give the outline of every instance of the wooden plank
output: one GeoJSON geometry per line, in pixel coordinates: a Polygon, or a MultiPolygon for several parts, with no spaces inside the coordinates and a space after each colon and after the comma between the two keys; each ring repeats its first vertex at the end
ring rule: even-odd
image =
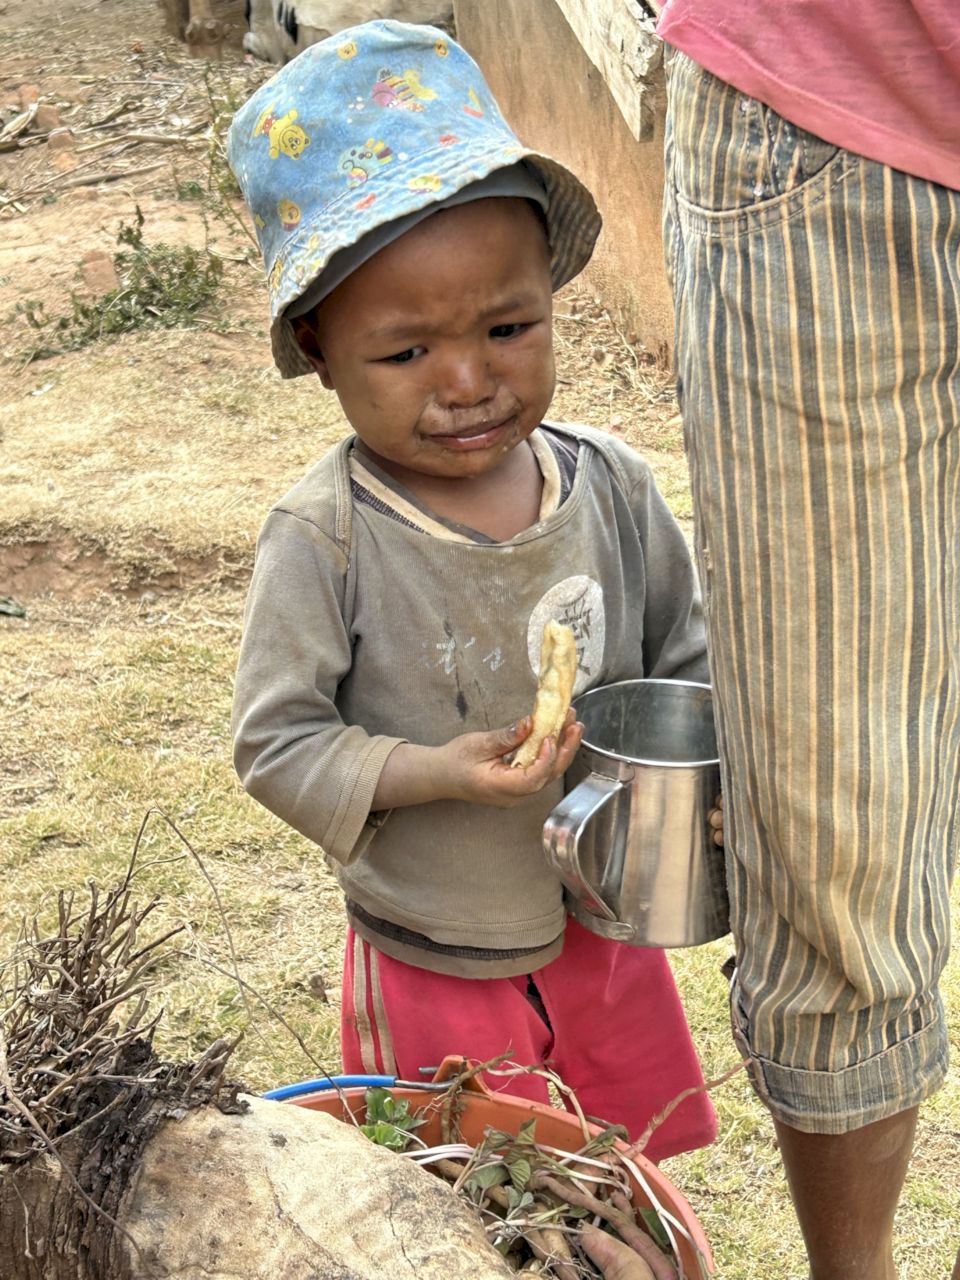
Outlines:
{"type": "Polygon", "coordinates": [[[601,74],[634,137],[645,141],[653,135],[657,83],[656,74],[661,66],[663,54],[662,43],[654,32],[654,19],[649,10],[659,11],[660,4],[644,4],[634,0],[555,0],[558,6],[590,60],[601,74]]]}

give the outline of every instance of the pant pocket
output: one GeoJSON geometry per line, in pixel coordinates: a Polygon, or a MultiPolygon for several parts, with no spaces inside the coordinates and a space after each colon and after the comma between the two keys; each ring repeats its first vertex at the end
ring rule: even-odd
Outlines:
{"type": "Polygon", "coordinates": [[[704,69],[690,58],[674,51],[667,63],[671,126],[671,174],[677,195],[686,205],[710,213],[736,212],[793,198],[808,185],[821,181],[843,149],[797,126],[763,103],[744,94],[704,69]]]}

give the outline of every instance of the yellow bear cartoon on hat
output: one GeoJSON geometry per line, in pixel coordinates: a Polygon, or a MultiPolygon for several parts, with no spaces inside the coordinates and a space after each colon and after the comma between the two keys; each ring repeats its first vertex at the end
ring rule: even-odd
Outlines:
{"type": "Polygon", "coordinates": [[[277,205],[278,215],[283,226],[288,230],[294,229],[300,221],[301,217],[301,211],[299,206],[294,202],[285,198],[279,201],[277,205]]]}
{"type": "Polygon", "coordinates": [[[263,135],[269,139],[269,154],[271,159],[276,159],[282,153],[293,159],[298,159],[311,141],[302,127],[293,123],[298,115],[297,109],[291,109],[281,116],[277,116],[275,106],[271,105],[259,116],[253,132],[254,137],[263,135]]]}

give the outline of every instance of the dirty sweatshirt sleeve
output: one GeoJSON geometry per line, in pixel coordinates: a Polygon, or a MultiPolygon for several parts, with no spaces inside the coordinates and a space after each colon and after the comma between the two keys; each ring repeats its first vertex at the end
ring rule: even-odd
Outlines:
{"type": "Polygon", "coordinates": [[[628,476],[631,483],[630,504],[643,549],[646,578],[643,648],[644,671],[647,677],[709,682],[706,639],[699,582],[686,540],[656,484],[649,464],[631,452],[628,476]]]}
{"type": "Polygon", "coordinates": [[[269,516],[260,535],[246,610],[233,702],[234,763],[248,793],[339,862],[349,862],[363,851],[374,831],[368,820],[375,789],[387,755],[404,739],[367,733],[361,726],[343,723],[335,704],[337,687],[351,666],[351,642],[345,615],[346,557],[331,537],[311,519],[277,508],[269,516]]]}

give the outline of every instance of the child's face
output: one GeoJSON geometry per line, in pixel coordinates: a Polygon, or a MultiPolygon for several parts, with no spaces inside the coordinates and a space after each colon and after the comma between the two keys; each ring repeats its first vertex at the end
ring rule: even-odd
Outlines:
{"type": "Polygon", "coordinates": [[[390,473],[403,480],[405,472],[461,480],[493,471],[540,423],[552,398],[555,381],[552,338],[552,294],[546,236],[535,210],[523,199],[487,198],[437,212],[370,258],[333,291],[313,315],[297,321],[297,336],[325,386],[336,391],[353,430],[390,473]]]}

